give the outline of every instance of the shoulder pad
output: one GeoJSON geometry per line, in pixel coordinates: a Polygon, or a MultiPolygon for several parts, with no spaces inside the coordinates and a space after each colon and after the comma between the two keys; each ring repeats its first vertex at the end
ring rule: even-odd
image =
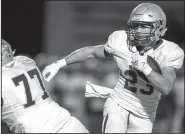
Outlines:
{"type": "Polygon", "coordinates": [[[26,56],[16,56],[15,58],[15,62],[21,62],[25,64],[32,64],[30,63],[36,64],[34,60],[26,56]]]}
{"type": "Polygon", "coordinates": [[[163,40],[164,42],[163,41],[164,45],[162,49],[162,51],[165,55],[169,55],[169,53],[176,49],[178,47],[179,47],[176,43],[165,40],[163,40]]]}
{"type": "Polygon", "coordinates": [[[127,39],[127,35],[125,31],[123,30],[118,30],[120,31],[115,31],[109,36],[107,44],[108,45],[113,48],[117,48],[121,43],[127,39]]]}

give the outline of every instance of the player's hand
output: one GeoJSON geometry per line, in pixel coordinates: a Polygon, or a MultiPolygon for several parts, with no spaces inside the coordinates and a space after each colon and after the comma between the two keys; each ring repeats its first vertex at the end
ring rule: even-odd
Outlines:
{"type": "Polygon", "coordinates": [[[22,124],[17,124],[14,126],[10,127],[10,131],[12,131],[14,133],[26,133],[26,132],[22,124]]]}
{"type": "Polygon", "coordinates": [[[146,75],[147,75],[153,70],[151,68],[147,62],[147,54],[146,53],[142,55],[139,54],[139,52],[135,52],[137,53],[132,57],[132,66],[138,70],[142,72],[146,75]]]}
{"type": "Polygon", "coordinates": [[[44,78],[46,81],[50,81],[57,73],[59,71],[60,67],[61,66],[57,65],[56,61],[55,63],[53,63],[50,65],[46,66],[46,67],[43,71],[42,73],[44,78]]]}

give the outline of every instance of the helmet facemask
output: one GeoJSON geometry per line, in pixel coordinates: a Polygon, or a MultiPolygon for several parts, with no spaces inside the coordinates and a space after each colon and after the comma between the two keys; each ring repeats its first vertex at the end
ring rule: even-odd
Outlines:
{"type": "Polygon", "coordinates": [[[155,22],[148,22],[134,21],[130,21],[132,22],[128,22],[129,31],[127,31],[127,43],[129,47],[129,48],[132,52],[132,47],[135,46],[136,46],[136,48],[140,53],[141,51],[145,52],[150,49],[152,44],[156,43],[157,40],[156,37],[155,33],[156,31],[159,27],[159,25],[155,22]]]}

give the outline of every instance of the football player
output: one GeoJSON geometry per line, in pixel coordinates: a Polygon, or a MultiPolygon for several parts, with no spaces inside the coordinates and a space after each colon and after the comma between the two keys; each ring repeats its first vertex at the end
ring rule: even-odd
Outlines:
{"type": "Polygon", "coordinates": [[[36,64],[33,60],[25,56],[14,56],[14,52],[13,52],[9,43],[2,39],[2,49],[1,53],[2,57],[2,94],[1,98],[2,116],[2,121],[9,127],[11,132],[16,133],[88,133],[88,131],[76,118],[71,116],[69,112],[65,109],[61,107],[55,102],[51,98],[45,89],[44,80],[43,82],[43,77],[36,64]]]}
{"type": "Polygon", "coordinates": [[[89,46],[76,50],[64,58],[53,63],[45,68],[43,72],[44,78],[48,81],[55,76],[59,69],[67,65],[80,62],[95,57],[112,57],[117,63],[120,70],[119,79],[113,91],[108,97],[104,106],[103,116],[104,116],[102,128],[102,133],[151,133],[155,119],[158,103],[162,94],[167,96],[172,89],[176,78],[176,70],[182,67],[184,56],[184,52],[176,43],[163,39],[162,38],[167,30],[166,23],[166,16],[162,9],[158,5],[151,3],[141,3],[132,12],[128,21],[129,31],[121,30],[113,32],[109,37],[107,42],[103,45],[93,46],[89,46]],[[153,70],[151,66],[147,62],[147,57],[149,54],[159,65],[162,73],[161,74],[153,70]],[[143,73],[147,80],[143,81],[140,76],[143,73]],[[137,69],[142,73],[135,73],[137,69]]]}

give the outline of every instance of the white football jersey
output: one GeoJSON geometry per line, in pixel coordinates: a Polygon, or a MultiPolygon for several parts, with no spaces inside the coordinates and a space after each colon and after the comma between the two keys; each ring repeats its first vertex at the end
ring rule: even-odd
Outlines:
{"type": "Polygon", "coordinates": [[[30,133],[55,133],[67,122],[70,117],[70,113],[66,110],[53,101],[45,90],[45,86],[44,83],[43,78],[35,62],[31,59],[27,57],[23,56],[16,56],[12,62],[2,68],[2,97],[3,101],[2,112],[2,121],[6,123],[10,128],[11,131],[16,132],[20,129],[24,129],[25,132],[30,133]]]}
{"type": "MultiPolygon", "coordinates": [[[[126,109],[132,112],[139,117],[148,118],[152,120],[155,120],[156,112],[159,100],[160,100],[161,93],[154,89],[153,87],[146,83],[143,84],[142,80],[138,79],[137,75],[133,70],[131,66],[131,57],[135,54],[129,50],[127,44],[127,35],[125,31],[123,30],[119,30],[121,31],[116,31],[112,33],[109,37],[107,42],[105,46],[105,50],[107,50],[107,47],[113,49],[119,53],[125,56],[125,60],[117,56],[113,56],[116,61],[119,68],[120,69],[119,78],[114,91],[110,96],[113,99],[121,106],[126,109]]],[[[184,53],[182,49],[176,44],[172,42],[163,39],[163,43],[157,48],[154,50],[148,52],[148,54],[156,60],[162,69],[167,66],[171,66],[178,69],[182,67],[184,57],[184,53]]],[[[137,51],[135,47],[133,47],[133,51],[137,51]]]]}

